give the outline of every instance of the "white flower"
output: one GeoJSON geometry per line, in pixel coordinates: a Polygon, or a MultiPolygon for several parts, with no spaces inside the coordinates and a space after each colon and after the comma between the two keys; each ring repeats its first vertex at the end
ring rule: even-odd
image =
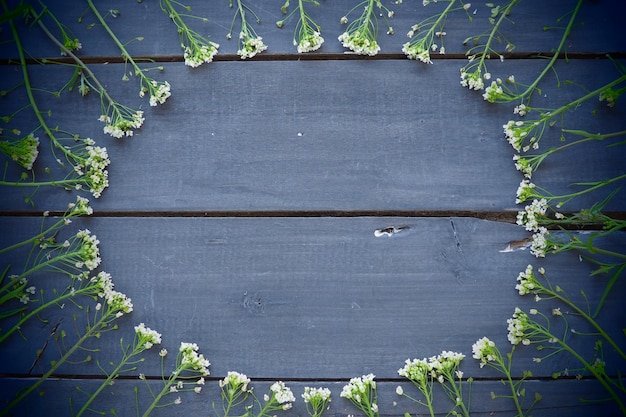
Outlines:
{"type": "Polygon", "coordinates": [[[135,326],[135,332],[140,342],[144,343],[145,349],[149,349],[155,344],[161,344],[161,334],[147,327],[146,327],[144,323],[140,323],[139,325],[135,326]]]}

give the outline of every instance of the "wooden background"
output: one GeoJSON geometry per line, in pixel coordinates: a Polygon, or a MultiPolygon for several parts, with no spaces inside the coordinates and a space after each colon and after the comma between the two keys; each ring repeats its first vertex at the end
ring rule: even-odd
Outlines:
{"type": "MultiPolygon", "coordinates": [[[[463,38],[487,30],[488,8],[480,3],[471,25],[461,12],[447,19],[446,56],[434,56],[433,66],[410,61],[400,52],[410,26],[440,9],[442,5],[423,7],[421,1],[405,0],[402,5],[385,4],[395,11],[393,36],[385,35],[381,21],[381,53],[373,59],[347,54],[336,39],[345,29],[338,22],[355,2],[321,0],[319,9],[308,6],[326,41],[318,53],[297,54],[292,44],[293,20],[278,30],[281,1],[249,0],[262,22],[254,27],[270,48],[252,60],[240,61],[235,40],[225,40],[233,14],[226,1],[189,1],[194,14],[209,18],[209,23],[189,22],[221,46],[215,62],[193,69],[184,66],[176,30],[154,1],[110,1],[97,4],[101,10],[120,9],[120,17],[107,20],[123,43],[141,35],[145,40],[127,45],[132,55],[156,60],[165,70],[149,74],[172,85],[172,95],[163,106],[152,108],[137,96],[137,81],[121,82],[124,69],[120,54],[101,27],[86,28],[95,21],[84,3],[58,1],[47,3],[83,42],[81,52],[112,95],[131,107],[145,109],[146,123],[132,138],[113,139],[102,134],[99,98],[66,93],[57,98],[40,92],[38,98],[56,124],[108,147],[110,187],[96,200],[90,197],[95,215],[74,221],[76,228],[90,228],[101,242],[102,269],[112,274],[117,289],[131,297],[136,311],[120,321],[120,329],[97,341],[97,359],[104,364],[119,357],[119,337],[132,340],[133,326],[141,322],[163,334],[163,346],[173,353],[181,341],[195,342],[211,362],[211,380],[201,395],[186,395],[181,406],[159,410],[153,415],[213,415],[211,403],[220,399],[217,383],[230,370],[242,371],[258,382],[255,389],[260,393],[274,380],[284,380],[299,399],[288,415],[306,414],[300,395],[304,386],[330,386],[334,397],[327,415],[359,414],[339,393],[349,378],[372,372],[378,377],[381,416],[427,413],[394,393],[405,358],[428,357],[449,349],[467,354],[461,369],[474,378],[472,408],[474,415],[515,415],[511,400],[491,400],[490,391],[505,393],[498,374],[471,359],[471,344],[486,335],[507,351],[506,322],[516,306],[527,309],[538,305],[514,291],[515,278],[529,263],[546,268],[550,279],[582,302],[581,289],[594,307],[604,287],[607,277],[588,277],[594,267],[570,252],[538,261],[526,251],[500,253],[509,241],[529,236],[515,223],[515,191],[521,179],[511,160],[513,153],[502,134],[502,125],[513,118],[512,105],[491,105],[459,84],[459,70],[465,63],[463,38]],[[375,237],[374,230],[392,226],[410,226],[392,237],[375,237]]],[[[559,106],[620,76],[606,54],[625,59],[624,6],[620,0],[586,1],[567,45],[568,59],[558,60],[555,74],[548,75],[532,105],[547,108],[559,106]]],[[[560,39],[560,29],[543,31],[574,7],[575,1],[523,0],[503,29],[517,47],[508,59],[488,61],[490,72],[502,78],[514,73],[519,83],[532,81],[560,39]]],[[[518,349],[513,367],[516,376],[529,369],[533,374],[526,391],[544,396],[532,415],[618,415],[612,403],[579,401],[606,397],[600,385],[591,378],[551,380],[552,373],[581,366],[565,353],[540,364],[533,363],[534,348],[518,349]]],[[[624,173],[625,147],[605,148],[595,143],[549,158],[533,178],[534,182],[556,194],[572,191],[571,183],[609,178],[624,173]]],[[[43,318],[50,324],[35,321],[1,347],[0,398],[5,402],[37,376],[27,372],[55,322],[71,331],[73,309],[50,309],[43,318]]],[[[23,203],[24,190],[0,188],[0,248],[33,236],[40,228],[42,210],[62,211],[75,195],[56,188],[41,188],[34,197],[34,207],[23,203]]],[[[75,387],[96,388],[104,377],[95,363],[67,365],[11,414],[17,416],[41,416],[53,407],[61,415],[70,415],[68,398],[83,399],[75,387]]],[[[626,128],[623,103],[610,110],[594,102],[564,116],[565,127],[605,133],[626,128]]],[[[104,412],[114,407],[119,415],[134,415],[138,371],[119,379],[93,407],[104,412]]],[[[618,282],[598,320],[624,345],[624,281],[618,282]]],[[[22,79],[7,24],[0,31],[1,87],[5,90],[22,79]]],[[[55,91],[71,76],[71,67],[31,64],[28,69],[36,88],[55,91]]],[[[31,57],[57,57],[58,51],[42,33],[23,24],[19,27],[31,57]]],[[[20,89],[0,100],[0,113],[8,114],[27,102],[20,89]]],[[[140,367],[157,388],[160,368],[156,349],[140,367]]],[[[569,212],[587,207],[609,194],[605,190],[576,199],[565,207],[569,212]]],[[[570,342],[592,359],[594,337],[577,337],[570,342]]],[[[55,162],[43,135],[38,173],[55,162]]],[[[608,347],[604,357],[613,376],[626,371],[608,347]]],[[[542,150],[560,143],[558,125],[542,138],[542,150]]],[[[19,268],[27,252],[14,251],[0,260],[19,268]]],[[[606,208],[623,216],[626,205],[622,192],[606,208]]],[[[604,242],[609,248],[623,249],[626,239],[620,232],[604,242]]],[[[25,110],[10,125],[33,126],[35,118],[25,110]]],[[[41,276],[36,286],[51,289],[59,277],[41,276]]],[[[54,360],[59,351],[48,348],[41,362],[54,360]]],[[[445,415],[450,406],[444,399],[437,410],[445,415]]],[[[5,170],[7,178],[20,172],[11,165],[5,170]]]]}

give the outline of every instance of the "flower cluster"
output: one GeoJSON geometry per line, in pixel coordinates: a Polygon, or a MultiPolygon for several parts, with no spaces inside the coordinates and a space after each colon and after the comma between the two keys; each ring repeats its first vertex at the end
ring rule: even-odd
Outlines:
{"type": "Polygon", "coordinates": [[[149,349],[155,344],[161,344],[161,334],[147,327],[146,327],[144,323],[140,323],[140,324],[134,327],[135,332],[137,339],[137,345],[143,347],[143,349],[149,349]]]}
{"type": "Polygon", "coordinates": [[[348,384],[344,386],[340,395],[342,397],[350,400],[353,404],[370,417],[378,415],[378,409],[376,391],[376,382],[374,381],[375,375],[370,373],[361,377],[357,377],[351,378],[348,384]]]}
{"type": "Polygon", "coordinates": [[[297,53],[303,53],[315,51],[321,47],[324,41],[324,39],[321,35],[319,31],[315,30],[311,30],[300,34],[297,41],[294,37],[294,44],[297,48],[297,53]]]}
{"type": "MultiPolygon", "coordinates": [[[[74,167],[75,172],[79,175],[84,176],[85,182],[89,187],[92,194],[95,198],[99,198],[104,190],[109,185],[108,176],[108,172],[106,168],[110,163],[108,156],[107,149],[103,147],[88,145],[84,148],[88,157],[79,159],[79,162],[74,167]]],[[[80,189],[81,187],[79,183],[76,188],[80,189]]],[[[88,139],[90,143],[94,143],[88,139]]]]}
{"type": "Polygon", "coordinates": [[[81,260],[76,262],[76,267],[82,269],[83,265],[90,270],[97,268],[101,261],[98,244],[100,243],[96,236],[91,234],[88,228],[80,231],[76,234],[76,238],[80,241],[80,250],[77,252],[81,260]]]}
{"type": "Polygon", "coordinates": [[[271,398],[269,394],[265,394],[264,399],[267,403],[277,402],[282,410],[287,410],[291,408],[292,404],[295,400],[295,397],[290,389],[281,381],[277,381],[270,386],[271,398]]]}
{"type": "Polygon", "coordinates": [[[245,374],[233,371],[229,371],[226,377],[219,381],[220,388],[225,388],[229,391],[238,391],[247,392],[252,391],[248,387],[250,380],[245,374]]]}
{"type": "Polygon", "coordinates": [[[194,343],[181,342],[179,352],[181,355],[181,365],[186,369],[191,369],[199,373],[204,376],[209,375],[209,370],[208,368],[210,364],[208,360],[201,354],[198,354],[198,345],[194,343]]]}
{"type": "MultiPolygon", "coordinates": [[[[246,5],[241,0],[237,0],[237,8],[230,31],[227,35],[227,39],[231,39],[232,35],[233,27],[236,17],[239,16],[241,20],[241,29],[239,32],[239,47],[237,53],[242,59],[251,58],[267,49],[267,45],[263,42],[262,37],[258,36],[252,26],[250,26],[246,17],[248,11],[256,18],[257,23],[261,21],[256,14],[246,5]]],[[[232,0],[230,0],[230,5],[232,8],[232,0]]]]}
{"type": "Polygon", "coordinates": [[[144,97],[145,93],[150,92],[150,97],[149,102],[150,106],[154,107],[159,104],[163,104],[171,95],[169,82],[158,82],[155,80],[151,79],[141,88],[139,93],[140,97],[144,97]]]}
{"type": "Polygon", "coordinates": [[[162,9],[177,27],[180,39],[180,45],[184,52],[185,65],[195,68],[205,63],[211,62],[218,51],[219,44],[210,41],[189,27],[185,22],[174,6],[181,3],[163,0],[160,3],[162,9]]]}
{"type": "MultiPolygon", "coordinates": [[[[124,314],[128,314],[133,311],[133,307],[132,300],[122,293],[114,290],[114,285],[111,278],[111,275],[103,271],[102,271],[96,275],[98,276],[92,278],[91,281],[96,283],[99,293],[99,297],[104,299],[108,307],[107,314],[114,314],[116,319],[124,314]]],[[[96,306],[96,310],[100,310],[102,306],[99,302],[96,306]]]]}
{"type": "Polygon", "coordinates": [[[537,149],[539,140],[543,132],[545,125],[544,120],[520,121],[521,120],[515,121],[511,120],[504,124],[503,128],[505,136],[510,145],[517,151],[523,150],[525,152],[529,150],[530,148],[537,149]],[[525,144],[527,140],[529,144],[525,144]]]}
{"type": "Polygon", "coordinates": [[[324,411],[328,408],[331,401],[331,393],[330,389],[326,388],[319,388],[305,387],[302,396],[303,400],[307,405],[307,409],[312,417],[320,417],[324,411]]]}
{"type": "Polygon", "coordinates": [[[462,378],[462,373],[458,369],[461,362],[465,357],[465,354],[449,351],[443,351],[440,355],[434,356],[427,359],[406,359],[404,367],[398,370],[398,374],[419,385],[435,379],[443,384],[446,375],[456,374],[458,378],[462,378]]]}
{"type": "MultiPolygon", "coordinates": [[[[76,201],[68,204],[68,212],[65,217],[68,217],[84,215],[89,215],[93,214],[93,208],[89,204],[89,200],[81,196],[77,196],[76,201]]],[[[70,222],[72,220],[66,219],[70,222]]]]}
{"type": "Polygon", "coordinates": [[[536,232],[539,230],[541,220],[544,219],[548,206],[547,200],[544,198],[539,199],[534,199],[530,205],[526,205],[523,211],[518,212],[516,223],[521,226],[524,226],[527,231],[536,232]]]}
{"type": "Polygon", "coordinates": [[[198,67],[204,63],[210,63],[218,52],[219,44],[215,43],[216,42],[207,41],[207,43],[202,45],[198,45],[192,44],[192,46],[187,46],[181,45],[184,51],[184,55],[185,65],[195,68],[198,67]]]}
{"type": "MultiPolygon", "coordinates": [[[[445,9],[441,12],[424,20],[417,24],[413,25],[407,35],[411,40],[403,45],[402,51],[408,58],[418,60],[424,63],[432,64],[429,53],[437,51],[439,47],[439,54],[445,54],[445,48],[443,45],[443,39],[446,35],[444,28],[444,23],[449,13],[456,9],[454,8],[456,1],[450,1],[445,9]],[[442,44],[440,47],[435,43],[435,37],[439,38],[442,44]]],[[[468,3],[461,6],[461,9],[467,11],[472,5],[468,3]]],[[[425,6],[429,4],[430,0],[424,0],[423,5],[425,6]]]]}
{"type": "Polygon", "coordinates": [[[134,111],[118,104],[112,107],[112,115],[104,114],[101,115],[98,120],[106,124],[103,129],[104,133],[116,138],[128,137],[133,136],[133,129],[138,129],[142,126],[145,119],[143,116],[143,111],[134,111]]]}
{"type": "MultiPolygon", "coordinates": [[[[286,20],[297,11],[299,11],[299,19],[295,29],[293,43],[296,48],[298,53],[302,53],[311,52],[317,50],[322,46],[324,39],[321,35],[319,25],[317,25],[306,11],[303,4],[305,2],[312,2],[318,7],[320,3],[316,0],[298,0],[298,6],[284,19],[275,23],[280,29],[286,20]]],[[[286,13],[289,6],[289,0],[287,0],[281,8],[282,12],[286,13]]]]}
{"type": "MultiPolygon", "coordinates": [[[[461,69],[461,80],[460,82],[463,87],[467,87],[471,90],[476,90],[478,91],[484,89],[484,82],[482,72],[480,68],[477,69],[472,72],[467,72],[465,67],[461,69]]],[[[489,73],[485,73],[485,79],[489,79],[490,77],[489,73]]]]}
{"type": "MultiPolygon", "coordinates": [[[[432,64],[430,56],[430,47],[426,45],[425,38],[418,39],[420,40],[406,42],[402,47],[402,52],[410,59],[414,60],[418,60],[424,63],[432,64]]],[[[412,30],[408,32],[407,36],[412,37],[413,31],[417,29],[417,24],[412,29],[412,30]]]]}
{"type": "MultiPolygon", "coordinates": [[[[364,9],[360,16],[349,24],[345,32],[338,37],[344,47],[351,50],[357,54],[374,56],[380,51],[380,47],[377,41],[378,29],[378,23],[374,6],[376,6],[386,18],[393,18],[394,12],[383,6],[380,0],[366,0],[353,8],[351,12],[363,5],[364,9]]],[[[348,14],[340,19],[343,25],[348,22],[348,14]]],[[[388,25],[387,34],[393,34],[393,28],[388,25]]]]}
{"type": "Polygon", "coordinates": [[[249,32],[242,31],[239,36],[240,42],[240,46],[237,52],[238,55],[243,59],[251,58],[267,49],[267,45],[263,43],[262,37],[254,35],[249,32]]]}
{"type": "Polygon", "coordinates": [[[38,156],[39,152],[38,148],[40,139],[31,133],[26,136],[17,140],[4,140],[0,141],[0,151],[16,162],[22,167],[28,170],[31,170],[38,156]]]}
{"type": "Polygon", "coordinates": [[[501,361],[501,355],[494,342],[487,337],[483,337],[476,342],[472,346],[473,358],[479,360],[481,368],[490,363],[494,362],[501,361]]]}

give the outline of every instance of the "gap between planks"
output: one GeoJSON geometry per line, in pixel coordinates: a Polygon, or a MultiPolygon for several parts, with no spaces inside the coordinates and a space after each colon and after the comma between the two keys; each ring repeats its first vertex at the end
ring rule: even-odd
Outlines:
{"type": "MultiPolygon", "coordinates": [[[[380,53],[374,56],[366,56],[347,51],[343,53],[322,53],[302,54],[292,53],[260,54],[248,61],[318,61],[325,60],[329,61],[352,60],[404,60],[408,58],[402,53],[380,53]]],[[[614,52],[597,53],[587,52],[574,52],[560,53],[558,58],[567,60],[576,59],[586,60],[609,59],[626,59],[626,52],[614,52]]],[[[545,52],[502,53],[505,60],[520,60],[553,58],[553,53],[545,52]]],[[[134,60],[140,62],[145,61],[155,63],[183,62],[184,58],[180,55],[163,55],[161,56],[133,56],[134,60]]],[[[85,64],[125,63],[124,57],[118,56],[103,56],[101,57],[80,57],[85,64]]],[[[55,63],[60,64],[75,64],[71,58],[45,57],[36,59],[26,59],[27,64],[55,63]]],[[[452,60],[465,59],[469,57],[464,53],[451,53],[443,55],[432,55],[431,60],[452,60]]],[[[243,61],[237,54],[219,54],[213,58],[213,62],[243,61]]],[[[0,60],[0,65],[14,65],[18,63],[14,58],[0,60]]]]}
{"type": "MultiPolygon", "coordinates": [[[[332,210],[296,211],[160,211],[96,211],[89,217],[112,218],[324,218],[391,217],[414,218],[466,218],[516,224],[517,211],[501,211],[497,212],[485,211],[455,210],[445,210],[441,211],[433,210],[372,210],[350,211],[332,210]]],[[[39,217],[43,215],[43,211],[0,211],[0,217],[39,217]]],[[[590,223],[585,225],[567,225],[559,227],[567,230],[597,230],[601,228],[601,224],[590,223]]],[[[616,220],[626,220],[626,212],[605,212],[604,214],[616,220]]],[[[61,217],[64,213],[59,211],[49,211],[48,216],[61,217]]]]}

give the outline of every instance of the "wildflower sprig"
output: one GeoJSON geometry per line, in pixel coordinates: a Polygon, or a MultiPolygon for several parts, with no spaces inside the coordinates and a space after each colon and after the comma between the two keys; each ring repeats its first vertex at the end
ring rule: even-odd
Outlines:
{"type": "Polygon", "coordinates": [[[349,400],[368,417],[375,417],[379,416],[379,412],[377,399],[375,375],[371,374],[367,374],[360,377],[351,378],[348,384],[344,386],[340,395],[341,397],[349,400]]]}
{"type": "MultiPolygon", "coordinates": [[[[456,0],[450,0],[444,10],[437,14],[429,17],[412,26],[407,35],[411,40],[403,45],[402,52],[410,59],[418,60],[424,63],[432,64],[430,53],[439,50],[439,54],[445,54],[445,47],[442,41],[446,35],[444,28],[446,19],[449,14],[456,10],[467,10],[471,7],[470,3],[463,4],[461,0],[458,1],[461,6],[453,7],[458,4],[456,0]],[[435,44],[435,38],[439,39],[440,45],[435,44]]],[[[430,2],[424,2],[425,7],[430,2]]],[[[471,22],[471,15],[468,16],[471,22]]]]}
{"type": "Polygon", "coordinates": [[[307,411],[311,417],[321,417],[324,412],[328,409],[331,401],[331,393],[330,389],[321,387],[319,388],[305,387],[302,396],[307,408],[307,411]]]}
{"type": "MultiPolygon", "coordinates": [[[[118,102],[113,98],[91,70],[82,60],[71,51],[66,48],[48,29],[42,20],[37,20],[38,25],[47,37],[60,48],[65,51],[65,54],[73,59],[77,67],[74,77],[78,85],[78,91],[82,96],[86,96],[92,90],[96,91],[100,98],[101,106],[101,116],[97,119],[105,123],[104,132],[116,138],[121,138],[125,136],[133,136],[133,129],[139,129],[144,122],[143,111],[133,109],[118,102]]],[[[24,80],[28,90],[30,83],[24,60],[22,47],[16,31],[14,35],[17,44],[21,62],[23,62],[23,66],[24,80]]],[[[38,116],[39,121],[49,137],[53,137],[53,132],[50,130],[36,108],[34,108],[35,112],[38,116]]],[[[29,98],[32,104],[35,100],[29,92],[29,98]]],[[[14,25],[12,21],[10,23],[14,25]]]]}
{"type": "Polygon", "coordinates": [[[563,335],[554,335],[550,329],[549,320],[546,316],[534,309],[529,310],[532,316],[542,316],[547,325],[540,324],[523,311],[516,307],[514,312],[511,318],[507,320],[509,333],[508,338],[512,345],[516,346],[520,344],[526,345],[537,344],[537,349],[542,350],[548,348],[552,348],[553,352],[541,358],[534,359],[537,363],[558,352],[563,351],[567,352],[579,361],[584,366],[585,370],[589,372],[597,379],[617,405],[622,413],[626,415],[626,405],[623,403],[622,396],[626,392],[626,388],[620,381],[616,381],[610,378],[606,372],[604,363],[599,357],[592,362],[590,362],[580,355],[575,349],[570,346],[566,340],[567,333],[576,333],[575,331],[568,332],[567,322],[564,315],[558,310],[553,310],[552,315],[558,318],[562,318],[566,324],[563,335]]]}
{"type": "MultiPolygon", "coordinates": [[[[596,332],[619,354],[622,359],[626,360],[626,354],[618,345],[614,340],[602,327],[595,319],[588,307],[584,309],[574,303],[561,286],[557,285],[553,286],[546,277],[546,273],[544,268],[539,268],[536,274],[532,265],[529,264],[524,271],[520,272],[517,278],[517,283],[515,288],[520,295],[534,295],[535,301],[540,302],[550,300],[557,300],[573,311],[569,314],[575,314],[582,318],[593,327],[596,332]]],[[[562,314],[560,308],[554,308],[553,315],[557,316],[562,314]]]]}
{"type": "MultiPolygon", "coordinates": [[[[101,271],[97,276],[90,279],[90,291],[97,292],[95,307],[88,306],[83,308],[87,319],[87,325],[80,327],[75,325],[75,329],[84,328],[84,333],[79,333],[77,341],[66,350],[58,360],[52,362],[50,367],[38,380],[28,387],[18,392],[14,399],[0,411],[0,416],[5,415],[55,373],[60,367],[71,359],[76,351],[83,349],[86,342],[93,338],[100,338],[103,333],[118,328],[112,323],[124,315],[133,311],[133,305],[131,299],[124,294],[115,290],[110,274],[101,271]]],[[[62,337],[66,337],[66,333],[62,332],[62,337]]]]}
{"type": "Polygon", "coordinates": [[[252,388],[249,386],[250,380],[245,374],[234,371],[229,371],[226,377],[219,381],[219,386],[221,391],[222,407],[221,417],[229,417],[232,410],[245,405],[249,395],[252,395],[252,388]]]}
{"type": "Polygon", "coordinates": [[[260,411],[254,416],[259,417],[273,417],[276,411],[283,411],[291,409],[295,398],[290,388],[285,385],[283,381],[277,381],[270,386],[269,390],[263,397],[263,404],[259,403],[260,411]]]}
{"type": "Polygon", "coordinates": [[[44,271],[61,273],[71,277],[81,274],[86,271],[91,271],[98,267],[101,261],[98,244],[100,240],[87,229],[78,230],[76,234],[62,242],[57,242],[56,239],[45,239],[38,244],[38,248],[33,247],[33,251],[39,249],[33,259],[28,259],[22,273],[10,277],[10,281],[0,289],[0,294],[14,284],[36,272],[40,272],[44,271]]]}
{"type": "MultiPolygon", "coordinates": [[[[322,46],[324,39],[321,35],[321,29],[309,15],[304,7],[304,3],[312,3],[316,6],[320,6],[318,0],[297,0],[298,4],[285,18],[276,22],[276,25],[281,29],[284,24],[294,13],[298,12],[299,16],[294,33],[293,43],[296,47],[298,53],[310,52],[318,49],[322,46]]],[[[282,13],[286,14],[291,0],[286,0],[281,9],[282,13]]]]}
{"type": "MultiPolygon", "coordinates": [[[[205,63],[210,63],[218,52],[219,44],[210,41],[196,31],[190,28],[185,22],[183,18],[198,18],[197,16],[186,14],[182,14],[177,11],[175,5],[180,6],[188,12],[192,9],[177,1],[169,0],[160,0],[160,4],[161,8],[176,25],[180,40],[180,45],[184,52],[185,65],[195,68],[205,63]]],[[[200,18],[204,23],[208,20],[205,18],[200,18]]]]}
{"type": "MultiPolygon", "coordinates": [[[[595,141],[601,141],[606,139],[610,139],[626,135],[626,130],[602,134],[598,133],[590,133],[585,131],[572,129],[562,129],[563,139],[565,134],[570,134],[583,137],[582,138],[557,147],[552,148],[540,154],[530,155],[517,154],[513,157],[516,169],[522,173],[527,179],[531,179],[533,174],[547,157],[554,154],[584,143],[595,141]]],[[[617,144],[607,145],[609,146],[613,146],[617,144]]]]}
{"type": "MultiPolygon", "coordinates": [[[[79,39],[73,35],[72,31],[66,25],[59,21],[55,15],[46,7],[41,14],[44,14],[50,17],[54,22],[59,30],[61,34],[61,41],[64,48],[60,48],[60,54],[63,56],[67,56],[67,51],[77,52],[83,47],[79,39]]],[[[38,19],[42,16],[36,16],[35,19],[38,19]]]]}
{"type": "Polygon", "coordinates": [[[2,139],[0,142],[0,151],[18,164],[18,165],[27,170],[31,170],[39,154],[39,138],[32,133],[27,134],[27,135],[17,139],[12,138],[5,135],[1,135],[2,139]]]}
{"type": "Polygon", "coordinates": [[[491,394],[492,399],[499,398],[508,398],[513,400],[517,412],[516,417],[523,417],[528,415],[537,402],[541,401],[541,394],[535,393],[533,402],[525,410],[524,402],[526,391],[523,385],[525,380],[533,375],[529,371],[525,371],[521,379],[514,380],[511,371],[513,357],[515,350],[515,345],[506,356],[506,361],[495,343],[487,337],[482,337],[472,345],[473,358],[480,362],[480,367],[488,366],[496,370],[504,375],[506,379],[504,383],[510,388],[511,395],[498,395],[493,392],[491,394]]]}
{"type": "MultiPolygon", "coordinates": [[[[583,0],[579,0],[573,10],[569,13],[570,17],[568,23],[564,29],[559,45],[555,48],[552,56],[547,64],[531,84],[526,85],[524,90],[520,91],[515,91],[506,87],[500,79],[491,82],[489,86],[485,88],[484,99],[492,103],[503,103],[521,100],[522,102],[526,101],[532,96],[533,92],[538,91],[538,86],[541,81],[551,70],[564,49],[567,41],[575,24],[578,13],[583,3],[583,0]]],[[[511,76],[506,79],[516,87],[520,83],[515,83],[515,76],[511,76]]],[[[562,20],[562,17],[557,20],[562,20]]],[[[548,31],[548,28],[543,29],[548,31]]]]}
{"type": "MultiPolygon", "coordinates": [[[[158,408],[173,404],[177,405],[182,403],[182,399],[179,395],[172,401],[168,403],[163,402],[164,397],[170,394],[174,395],[184,391],[193,391],[199,394],[205,382],[204,377],[210,375],[209,368],[210,364],[203,354],[198,352],[199,348],[196,343],[181,342],[176,359],[175,369],[171,373],[167,379],[163,374],[163,388],[156,395],[150,390],[153,400],[143,414],[143,417],[149,416],[155,408],[158,408]],[[192,388],[186,388],[186,386],[192,386],[192,388]]],[[[162,369],[164,369],[164,361],[168,351],[162,348],[160,355],[162,362],[162,369]]],[[[144,379],[141,374],[140,379],[144,379]]]]}
{"type": "MultiPolygon", "coordinates": [[[[262,37],[258,36],[254,28],[248,23],[247,16],[248,11],[251,15],[252,14],[257,23],[260,23],[260,19],[251,8],[242,2],[242,0],[236,0],[237,4],[237,9],[234,15],[229,33],[227,35],[227,39],[231,39],[236,18],[239,16],[241,21],[241,25],[238,37],[239,41],[239,47],[237,53],[242,59],[246,59],[251,58],[267,49],[267,45],[263,43],[262,37]]],[[[229,0],[229,7],[233,8],[233,1],[229,0]]]]}
{"type": "Polygon", "coordinates": [[[378,19],[375,7],[379,10],[387,25],[387,34],[393,34],[393,29],[389,24],[387,19],[394,17],[394,12],[383,5],[380,0],[367,0],[361,2],[354,7],[345,15],[341,19],[341,24],[347,24],[349,15],[359,8],[363,8],[363,11],[359,17],[349,23],[345,31],[338,38],[344,47],[358,54],[365,55],[374,56],[380,51],[380,47],[377,41],[378,31],[378,19]]]}
{"type": "Polygon", "coordinates": [[[136,368],[136,364],[143,362],[144,358],[136,358],[146,350],[161,342],[161,334],[145,326],[144,322],[134,327],[135,333],[133,344],[124,345],[123,339],[119,339],[122,351],[122,357],[113,370],[107,371],[98,364],[107,377],[95,391],[90,396],[80,409],[74,416],[79,417],[86,412],[91,411],[90,406],[93,402],[105,389],[113,384],[115,379],[119,377],[122,373],[133,372],[136,368]]]}
{"type": "Polygon", "coordinates": [[[505,39],[501,33],[500,28],[503,23],[507,19],[514,7],[518,4],[520,0],[512,0],[502,6],[495,6],[491,3],[486,4],[491,7],[491,11],[489,20],[492,25],[492,29],[487,33],[476,36],[472,36],[465,39],[463,43],[467,45],[470,41],[476,45],[471,47],[466,51],[469,61],[461,70],[461,86],[467,87],[471,90],[483,90],[486,81],[491,80],[491,74],[488,72],[485,60],[490,59],[492,54],[496,55],[501,59],[505,59],[502,55],[494,49],[494,42],[505,40],[506,44],[505,51],[508,52],[514,49],[514,45],[505,39]],[[482,38],[486,38],[485,43],[481,42],[482,38]]]}
{"type": "MultiPolygon", "coordinates": [[[[67,140],[57,135],[61,131],[57,128],[51,128],[44,117],[35,99],[21,42],[13,21],[11,19],[10,24],[15,42],[17,46],[25,89],[29,100],[29,104],[36,116],[40,126],[52,142],[53,148],[64,154],[65,158],[72,166],[72,170],[61,180],[36,181],[31,172],[31,181],[25,172],[18,181],[10,181],[5,177],[0,181],[0,185],[37,188],[44,186],[57,186],[69,189],[73,188],[77,189],[88,188],[97,199],[108,185],[108,173],[106,168],[110,162],[107,155],[106,148],[96,147],[94,142],[90,139],[80,140],[77,135],[70,135],[69,139],[78,142],[72,146],[66,146],[67,140]]],[[[16,157],[26,169],[31,169],[37,154],[37,149],[35,145],[37,141],[32,132],[19,147],[27,153],[20,155],[11,155],[12,158],[16,157]]],[[[32,199],[29,195],[25,200],[32,203],[32,199]]],[[[55,39],[61,48],[65,48],[59,41],[55,39]]],[[[40,26],[44,27],[43,23],[39,20],[40,26]]],[[[57,161],[63,164],[58,157],[57,161]]],[[[67,49],[68,54],[73,54],[67,49]]],[[[16,152],[14,148],[11,152],[16,152]]],[[[50,172],[47,168],[45,172],[50,172]]]]}
{"type": "MultiPolygon", "coordinates": [[[[404,367],[398,370],[398,374],[410,380],[418,389],[425,398],[425,402],[415,398],[406,394],[401,386],[397,386],[396,394],[405,396],[418,404],[422,405],[427,407],[431,416],[435,415],[433,403],[433,388],[436,380],[443,389],[446,394],[452,401],[454,406],[449,414],[454,415],[461,415],[469,417],[469,396],[467,407],[465,404],[465,400],[462,387],[463,372],[459,369],[461,362],[465,356],[461,353],[448,351],[444,351],[440,354],[426,359],[406,359],[404,367]]],[[[471,378],[469,381],[471,387],[471,378]]]]}
{"type": "MultiPolygon", "coordinates": [[[[522,151],[527,152],[530,148],[538,149],[540,140],[546,128],[554,126],[559,119],[568,111],[576,108],[589,99],[599,97],[603,92],[620,84],[626,81],[626,73],[615,79],[615,80],[568,103],[554,110],[539,110],[541,118],[533,120],[516,121],[510,120],[503,127],[505,136],[513,148],[518,152],[522,151]]],[[[524,106],[524,115],[534,109],[524,106]]]]}
{"type": "MultiPolygon", "coordinates": [[[[149,94],[149,102],[150,106],[156,106],[164,103],[171,95],[169,82],[165,81],[157,81],[145,74],[147,70],[140,68],[109,26],[104,18],[100,13],[91,0],[87,0],[89,7],[103,27],[120,50],[124,59],[125,63],[128,63],[132,66],[134,75],[140,78],[140,86],[139,95],[143,98],[145,94],[149,94]]],[[[131,116],[134,128],[139,128],[143,122],[143,117],[138,118],[131,116]],[[137,122],[141,118],[141,123],[137,122]]],[[[162,66],[157,68],[162,70],[162,66]]],[[[116,122],[112,118],[111,122],[116,122]]],[[[105,133],[110,133],[114,136],[110,131],[105,133]]]]}

